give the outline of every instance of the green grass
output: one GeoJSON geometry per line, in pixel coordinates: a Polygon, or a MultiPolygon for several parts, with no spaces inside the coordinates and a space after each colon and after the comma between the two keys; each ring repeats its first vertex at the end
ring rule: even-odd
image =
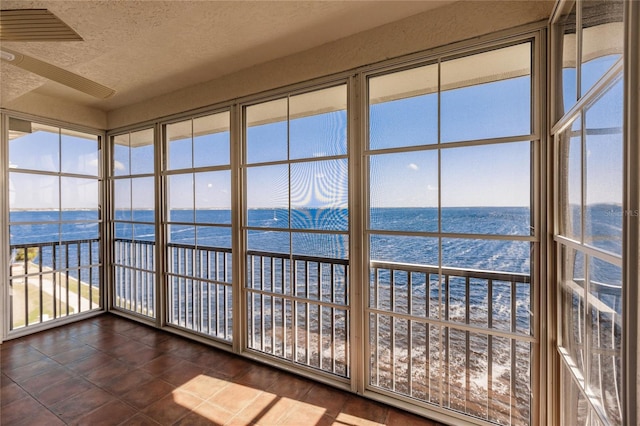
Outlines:
{"type": "MultiPolygon", "coordinates": [[[[54,299],[52,295],[42,292],[42,312],[40,306],[40,292],[39,285],[33,284],[29,284],[27,288],[28,304],[27,303],[28,313],[28,324],[40,323],[41,311],[43,318],[43,322],[49,320],[54,319],[54,299]]],[[[13,293],[13,328],[16,328],[25,326],[25,283],[16,283],[12,285],[13,293]]],[[[59,301],[56,307],[56,312],[58,317],[63,313],[66,315],[67,304],[59,301]]],[[[73,306],[69,306],[69,314],[75,313],[73,306]]]]}
{"type": "MultiPolygon", "coordinates": [[[[25,316],[28,318],[28,325],[40,323],[41,313],[43,322],[57,318],[77,313],[78,301],[72,294],[80,294],[83,299],[92,299],[91,309],[96,308],[100,302],[100,289],[92,288],[86,283],[81,283],[71,276],[67,277],[65,273],[55,273],[56,279],[56,293],[58,300],[56,301],[52,295],[44,291],[40,294],[40,288],[37,277],[29,277],[27,311],[25,315],[25,283],[14,279],[12,284],[13,300],[13,329],[25,326],[25,316]],[[67,284],[70,296],[69,306],[59,298],[60,294],[66,294],[67,284]],[[56,303],[55,310],[54,316],[54,303],[56,303]]],[[[54,274],[47,274],[43,276],[51,280],[54,274]]],[[[84,307],[86,312],[89,308],[84,307]]]]}

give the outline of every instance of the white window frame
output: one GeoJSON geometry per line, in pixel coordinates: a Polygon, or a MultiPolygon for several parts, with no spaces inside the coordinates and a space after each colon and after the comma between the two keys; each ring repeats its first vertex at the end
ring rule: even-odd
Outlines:
{"type": "MultiPolygon", "coordinates": [[[[640,110],[640,13],[640,4],[635,1],[624,1],[624,38],[623,59],[615,65],[583,96],[564,115],[558,110],[559,106],[552,94],[557,93],[561,83],[562,58],[556,53],[561,50],[562,34],[556,23],[573,4],[575,0],[557,0],[554,12],[550,18],[551,38],[549,57],[551,62],[549,127],[551,135],[557,135],[574,120],[576,116],[606,90],[613,79],[623,71],[624,113],[623,134],[623,212],[640,212],[640,110]]],[[[622,265],[623,328],[622,333],[622,377],[626,379],[621,390],[622,424],[637,424],[640,420],[638,409],[640,405],[640,380],[638,376],[640,365],[638,342],[640,314],[637,308],[640,302],[640,227],[638,214],[623,214],[623,235],[621,259],[608,259],[622,265]]],[[[555,305],[556,309],[549,312],[548,323],[555,326],[549,328],[546,337],[549,343],[546,354],[549,373],[545,380],[549,390],[549,407],[546,417],[548,423],[559,424],[564,408],[564,396],[560,390],[561,380],[561,356],[558,351],[558,344],[562,326],[560,286],[556,284],[560,278],[560,244],[570,243],[559,235],[560,216],[558,195],[555,190],[558,186],[559,151],[557,145],[549,153],[548,163],[553,171],[553,186],[549,188],[552,195],[550,201],[554,214],[551,230],[554,241],[555,250],[549,250],[549,303],[555,305]]],[[[577,27],[580,27],[580,11],[577,15],[577,27]]]]}

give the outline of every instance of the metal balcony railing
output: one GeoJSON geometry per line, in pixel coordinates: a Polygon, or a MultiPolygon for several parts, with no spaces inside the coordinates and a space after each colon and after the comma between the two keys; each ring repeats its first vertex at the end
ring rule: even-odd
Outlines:
{"type": "Polygon", "coordinates": [[[534,341],[531,305],[532,288],[529,274],[523,274],[373,261],[370,266],[369,306],[367,312],[369,319],[369,345],[370,351],[369,384],[374,388],[405,396],[500,424],[530,424],[532,349],[534,341]]]}
{"type": "Polygon", "coordinates": [[[168,289],[169,323],[178,326],[227,341],[232,341],[232,249],[171,243],[168,246],[168,289]]]}
{"type": "Polygon", "coordinates": [[[101,267],[100,245],[98,239],[18,244],[10,246],[9,283],[10,288],[9,299],[9,326],[11,330],[27,327],[99,308],[101,301],[100,271],[101,267]]]}
{"type": "Polygon", "coordinates": [[[248,348],[302,365],[347,378],[350,368],[349,362],[350,308],[348,279],[349,273],[349,260],[252,251],[247,253],[247,277],[245,286],[248,322],[248,348]]]}
{"type": "Polygon", "coordinates": [[[155,242],[151,241],[123,239],[115,239],[113,248],[114,278],[114,305],[121,309],[149,317],[154,318],[156,310],[155,305],[156,301],[155,294],[155,242]]]}
{"type": "MultiPolygon", "coordinates": [[[[232,264],[231,249],[170,243],[167,246],[167,291],[168,323],[192,331],[228,341],[232,339],[232,264]]],[[[116,239],[114,252],[115,304],[118,308],[153,318],[156,310],[155,287],[156,268],[155,255],[155,242],[142,240],[116,239]]]]}

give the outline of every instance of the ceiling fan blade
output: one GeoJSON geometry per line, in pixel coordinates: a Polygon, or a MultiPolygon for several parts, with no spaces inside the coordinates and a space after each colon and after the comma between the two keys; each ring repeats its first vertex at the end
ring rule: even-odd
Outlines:
{"type": "Polygon", "coordinates": [[[1,58],[8,63],[15,66],[85,93],[100,99],[106,99],[113,95],[116,91],[105,86],[79,75],[38,59],[2,47],[1,58]]]}

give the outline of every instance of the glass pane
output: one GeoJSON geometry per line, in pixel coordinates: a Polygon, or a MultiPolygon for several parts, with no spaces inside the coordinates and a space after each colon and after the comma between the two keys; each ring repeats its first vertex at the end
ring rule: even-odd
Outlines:
{"type": "Polygon", "coordinates": [[[338,160],[320,161],[291,164],[291,188],[292,228],[335,230],[348,230],[348,166],[346,158],[338,160]]]}
{"type": "Polygon", "coordinates": [[[348,247],[348,236],[341,234],[296,233],[292,233],[292,252],[296,255],[302,255],[335,259],[347,259],[349,250],[348,247]]]}
{"type": "Polygon", "coordinates": [[[189,173],[188,174],[172,175],[167,177],[167,201],[169,221],[176,222],[194,222],[195,218],[194,213],[194,191],[193,174],[189,173]]]}
{"type": "Polygon", "coordinates": [[[37,210],[25,210],[17,209],[10,212],[10,222],[43,222],[58,221],[60,212],[57,209],[53,210],[45,210],[41,211],[37,210]]]}
{"type": "Polygon", "coordinates": [[[130,175],[130,155],[129,140],[130,136],[128,133],[123,135],[119,135],[112,137],[113,148],[114,150],[113,154],[114,158],[113,163],[113,172],[115,176],[130,175]]]}
{"type": "Polygon", "coordinates": [[[148,129],[131,133],[130,137],[131,159],[131,174],[154,174],[154,129],[148,129]]]}
{"type": "MultiPolygon", "coordinates": [[[[76,240],[98,239],[100,235],[100,226],[99,222],[91,222],[87,223],[65,223],[61,224],[61,240],[71,241],[76,240]]],[[[78,214],[83,212],[72,211],[62,213],[63,220],[83,220],[85,219],[80,219],[78,214]]],[[[97,262],[97,258],[93,260],[97,262]]]]}
{"type": "Polygon", "coordinates": [[[561,295],[562,299],[561,305],[562,339],[561,345],[568,353],[575,367],[584,374],[585,356],[585,292],[584,288],[585,284],[585,258],[584,254],[568,247],[562,247],[562,261],[561,265],[562,279],[562,291],[561,295]]]}
{"type": "Polygon", "coordinates": [[[574,3],[570,12],[564,16],[559,24],[562,35],[562,78],[560,82],[562,86],[562,94],[564,111],[560,111],[559,118],[562,113],[569,111],[577,101],[577,85],[576,74],[577,52],[576,22],[576,4],[574,3]]]}
{"type": "Polygon", "coordinates": [[[280,228],[289,226],[289,212],[288,165],[276,165],[274,166],[269,166],[250,168],[246,170],[247,192],[246,196],[247,202],[247,225],[265,227],[280,228]]]}
{"type": "Polygon", "coordinates": [[[229,131],[230,121],[230,116],[229,112],[225,112],[204,117],[197,118],[193,120],[193,127],[194,137],[193,141],[194,159],[194,167],[215,166],[230,164],[230,135],[229,131]]]}
{"type": "Polygon", "coordinates": [[[231,248],[232,240],[231,228],[227,227],[205,226],[199,226],[196,228],[197,238],[197,246],[203,246],[225,248],[231,248]]]}
{"type": "Polygon", "coordinates": [[[290,158],[311,158],[338,155],[345,155],[347,151],[347,121],[346,106],[347,98],[346,85],[335,87],[294,96],[290,98],[290,158]]]}
{"type": "Polygon", "coordinates": [[[369,81],[369,113],[370,149],[377,149],[437,143],[438,139],[438,68],[435,64],[372,78],[369,81]]]}
{"type": "Polygon", "coordinates": [[[195,185],[195,221],[201,223],[216,223],[231,224],[231,180],[229,171],[218,171],[214,172],[194,173],[195,185]]]}
{"type": "Polygon", "coordinates": [[[531,43],[525,43],[518,45],[442,62],[441,67],[441,138],[442,142],[471,140],[531,134],[531,43]]]}
{"type": "Polygon", "coordinates": [[[529,235],[532,231],[530,226],[531,220],[531,213],[529,207],[446,207],[442,209],[442,228],[444,232],[471,234],[508,235],[529,235]]]}
{"type": "Polygon", "coordinates": [[[169,220],[170,222],[185,223],[189,223],[194,222],[194,210],[190,209],[174,209],[169,212],[170,216],[169,220]]]}
{"type": "Polygon", "coordinates": [[[169,170],[189,168],[193,167],[192,120],[187,120],[182,122],[170,124],[166,126],[168,168],[169,170]]]}
{"type": "Polygon", "coordinates": [[[581,242],[582,234],[582,149],[581,119],[579,115],[570,127],[560,135],[560,185],[559,192],[562,211],[561,215],[560,232],[563,235],[581,242]]]}
{"type": "MultiPolygon", "coordinates": [[[[57,242],[59,239],[60,229],[58,223],[51,223],[49,224],[15,225],[9,226],[10,238],[10,245],[21,244],[45,242],[57,242]]],[[[11,253],[11,262],[15,261],[16,252],[11,253]]]]}
{"type": "Polygon", "coordinates": [[[132,208],[135,221],[137,212],[138,211],[146,215],[144,212],[153,212],[155,208],[154,185],[154,177],[146,177],[144,178],[137,178],[131,179],[131,188],[132,208]]]}
{"type": "Polygon", "coordinates": [[[604,261],[594,257],[590,257],[590,263],[589,274],[590,278],[589,285],[589,294],[597,300],[596,305],[603,312],[619,316],[615,319],[620,323],[622,312],[622,269],[618,266],[604,261]]]}
{"type": "Polygon", "coordinates": [[[288,232],[266,231],[268,232],[260,231],[250,231],[247,232],[247,246],[248,250],[260,251],[272,253],[289,254],[290,252],[290,235],[288,232]]]}
{"type": "Polygon", "coordinates": [[[247,107],[245,112],[246,122],[246,159],[247,163],[251,163],[284,160],[288,159],[288,127],[287,123],[288,115],[288,103],[286,98],[247,107]]]}
{"type": "Polygon", "coordinates": [[[144,209],[134,209],[131,214],[133,215],[132,220],[138,222],[146,222],[153,223],[155,220],[155,211],[151,208],[144,209]]]}
{"type": "Polygon", "coordinates": [[[448,149],[442,150],[441,158],[442,182],[442,227],[444,232],[513,235],[532,235],[530,218],[531,188],[530,160],[531,142],[518,142],[516,143],[498,144],[448,149]]]}
{"type": "Polygon", "coordinates": [[[370,162],[370,229],[437,232],[438,228],[438,218],[437,214],[438,200],[438,154],[436,150],[405,153],[388,154],[372,156],[370,162]]]}
{"type": "Polygon", "coordinates": [[[133,238],[133,225],[128,223],[115,223],[115,238],[118,239],[124,239],[129,240],[133,238]]]}
{"type": "Polygon", "coordinates": [[[437,238],[387,235],[380,235],[372,234],[370,240],[370,260],[373,262],[385,262],[406,263],[420,265],[427,265],[437,267],[439,259],[437,238]]]}
{"type": "Polygon", "coordinates": [[[99,181],[96,179],[89,179],[65,177],[61,177],[61,208],[63,211],[63,220],[77,220],[81,217],[94,220],[98,219],[99,193],[99,181]],[[90,214],[90,218],[86,216],[90,214]]]}
{"type": "Polygon", "coordinates": [[[585,426],[590,425],[589,418],[590,406],[585,396],[573,379],[570,371],[563,364],[562,369],[562,401],[563,405],[561,413],[563,424],[575,426],[585,426]]]}
{"type": "Polygon", "coordinates": [[[442,238],[442,247],[443,266],[467,269],[507,272],[526,274],[530,274],[531,243],[524,241],[493,240],[479,239],[447,238],[442,238]]]}
{"type": "Polygon", "coordinates": [[[81,210],[73,210],[61,211],[60,214],[63,221],[71,220],[78,221],[96,221],[99,217],[99,212],[97,204],[93,209],[81,210]]]}
{"type": "Polygon", "coordinates": [[[26,121],[11,119],[10,124],[9,151],[9,168],[14,168],[56,172],[59,171],[60,163],[60,131],[58,128],[35,123],[30,123],[26,121]],[[13,130],[11,124],[20,123],[20,130],[13,130]]]}
{"type": "MultiPolygon", "coordinates": [[[[59,209],[60,202],[59,195],[59,178],[56,176],[52,176],[12,172],[9,173],[10,191],[10,212],[25,210],[55,211],[59,209]]],[[[43,220],[60,220],[56,211],[55,214],[48,213],[37,219],[38,221],[43,220]]]]}
{"type": "Polygon", "coordinates": [[[131,179],[118,179],[114,181],[114,197],[115,219],[118,220],[132,220],[131,205],[131,179]]]}
{"type": "Polygon", "coordinates": [[[169,242],[182,244],[195,245],[195,226],[191,225],[168,225],[169,238],[169,242]]]}
{"type": "Polygon", "coordinates": [[[155,241],[155,225],[150,225],[134,224],[133,227],[134,236],[133,238],[138,241],[155,241]]]}
{"type": "Polygon", "coordinates": [[[623,13],[623,0],[592,0],[582,2],[582,27],[581,92],[583,96],[607,70],[622,56],[624,36],[623,13]]]}
{"type": "Polygon", "coordinates": [[[61,137],[61,168],[63,173],[67,173],[82,174],[96,176],[99,174],[99,161],[98,140],[97,136],[78,132],[74,132],[67,130],[63,130],[61,137]]]}
{"type": "Polygon", "coordinates": [[[623,103],[622,81],[620,81],[586,111],[586,185],[585,196],[586,210],[585,215],[585,242],[596,247],[618,254],[622,255],[622,226],[623,212],[622,208],[623,196],[623,137],[622,133],[623,103]]]}
{"type": "Polygon", "coordinates": [[[622,268],[594,258],[590,258],[589,279],[590,314],[588,326],[590,330],[588,334],[589,342],[589,387],[604,408],[610,424],[622,424],[622,408],[620,402],[623,381],[622,376],[622,360],[621,353],[622,331],[622,268]]]}

